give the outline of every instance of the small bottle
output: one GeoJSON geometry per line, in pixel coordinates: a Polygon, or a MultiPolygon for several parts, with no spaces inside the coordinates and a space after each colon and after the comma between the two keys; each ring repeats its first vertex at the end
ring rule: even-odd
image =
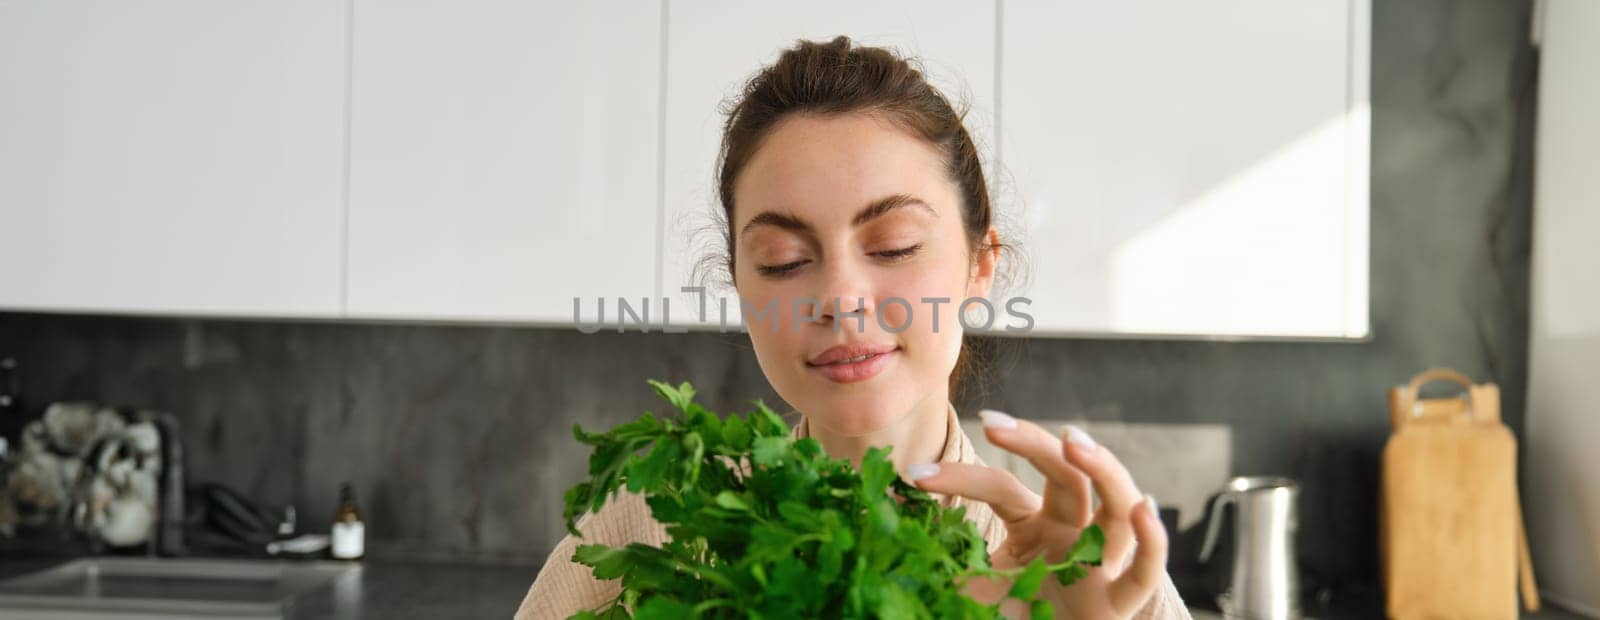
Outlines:
{"type": "Polygon", "coordinates": [[[331,530],[331,554],[334,559],[353,560],[364,557],[364,525],[356,505],[351,485],[347,482],[340,486],[340,502],[334,518],[331,530]]]}

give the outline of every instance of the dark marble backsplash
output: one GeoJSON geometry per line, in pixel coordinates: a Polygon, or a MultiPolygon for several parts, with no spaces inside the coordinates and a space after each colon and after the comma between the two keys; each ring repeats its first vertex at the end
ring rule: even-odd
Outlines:
{"type": "MultiPolygon", "coordinates": [[[[19,358],[25,415],[35,416],[52,400],[83,400],[172,411],[182,422],[192,480],[219,480],[267,503],[295,505],[308,524],[332,517],[339,482],[351,481],[368,516],[368,544],[373,554],[540,561],[561,535],[560,494],[584,473],[586,452],[569,437],[573,422],[605,427],[659,406],[643,379],[689,380],[715,408],[737,408],[756,397],[778,404],[742,334],[580,334],[573,330],[483,326],[259,321],[0,313],[0,354],[19,358]]],[[[1357,343],[1000,339],[985,390],[956,399],[963,414],[983,405],[1031,416],[1231,425],[1235,474],[1282,473],[1304,479],[1301,555],[1309,578],[1320,584],[1366,583],[1375,578],[1377,455],[1388,432],[1384,389],[1425,368],[1443,364],[1502,385],[1505,420],[1516,433],[1522,429],[1527,356],[1532,137],[1537,54],[1528,41],[1528,2],[1374,2],[1372,90],[1371,340],[1357,343]]],[[[8,414],[0,429],[13,434],[23,414],[8,414]]]]}

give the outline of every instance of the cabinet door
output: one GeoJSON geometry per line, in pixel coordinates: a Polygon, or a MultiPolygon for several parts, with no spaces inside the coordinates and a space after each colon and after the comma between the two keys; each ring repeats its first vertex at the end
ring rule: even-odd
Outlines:
{"type": "MultiPolygon", "coordinates": [[[[738,2],[727,0],[671,3],[668,11],[665,128],[665,225],[662,231],[663,295],[673,301],[672,323],[714,329],[720,324],[716,302],[707,303],[706,323],[689,311],[699,303],[695,295],[680,293],[680,287],[694,285],[702,274],[714,280],[727,278],[714,270],[697,275],[696,262],[719,251],[723,231],[714,226],[712,216],[721,209],[715,195],[714,175],[723,119],[719,107],[737,94],[746,80],[801,38],[827,40],[842,33],[861,43],[892,46],[923,61],[930,77],[954,102],[964,99],[970,103],[969,127],[988,160],[992,145],[996,10],[994,2],[916,2],[905,0],[863,3],[834,0],[805,3],[738,2]]],[[[728,298],[728,326],[735,330],[739,322],[738,301],[731,289],[711,289],[708,295],[728,298]]]]}
{"type": "Polygon", "coordinates": [[[335,316],[339,313],[347,24],[344,4],[319,0],[288,0],[220,3],[207,0],[150,0],[146,2],[21,0],[0,3],[0,205],[0,306],[8,309],[226,315],[335,316]]]}
{"type": "Polygon", "coordinates": [[[651,1],[543,2],[425,0],[399,2],[355,0],[352,75],[352,128],[348,311],[351,316],[515,321],[571,326],[574,296],[583,298],[586,320],[592,320],[596,296],[604,296],[609,316],[619,295],[638,300],[655,292],[656,268],[660,25],[659,4],[651,1]]]}
{"type": "Polygon", "coordinates": [[[1005,3],[1001,19],[1001,160],[1017,191],[1005,201],[1025,221],[1032,258],[1031,308],[1039,333],[1154,334],[1360,338],[1367,333],[1367,6],[1365,0],[1225,0],[1023,1],[1005,3]]]}

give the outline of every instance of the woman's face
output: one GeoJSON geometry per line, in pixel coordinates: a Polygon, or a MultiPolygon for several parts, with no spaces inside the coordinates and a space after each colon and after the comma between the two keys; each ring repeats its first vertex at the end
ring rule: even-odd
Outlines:
{"type": "Polygon", "coordinates": [[[735,282],[758,361],[777,393],[811,421],[838,436],[857,437],[886,428],[920,406],[945,408],[948,380],[958,357],[963,330],[955,311],[963,298],[987,296],[994,268],[993,252],[975,263],[964,230],[957,185],[946,175],[940,153],[932,146],[873,114],[795,115],[776,125],[735,181],[732,221],[735,282]],[[923,298],[944,298],[937,307],[923,298]]]}

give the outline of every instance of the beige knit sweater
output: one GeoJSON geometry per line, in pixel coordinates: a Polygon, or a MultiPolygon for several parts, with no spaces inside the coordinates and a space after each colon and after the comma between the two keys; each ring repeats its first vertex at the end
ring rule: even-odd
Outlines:
{"type": "MultiPolygon", "coordinates": [[[[654,520],[641,495],[624,492],[605,504],[598,512],[585,515],[576,524],[583,537],[565,536],[550,554],[515,614],[518,620],[564,619],[580,610],[593,609],[614,599],[621,592],[619,580],[596,580],[588,567],[570,560],[579,544],[600,544],[622,546],[635,541],[660,546],[667,538],[664,528],[654,520]]],[[[934,494],[941,504],[951,507],[967,506],[966,518],[974,523],[987,542],[991,552],[1002,543],[1007,533],[1003,523],[985,503],[934,494]]],[[[1134,616],[1135,620],[1188,620],[1190,616],[1170,578],[1134,616]]],[[[982,463],[958,421],[955,409],[950,406],[947,426],[947,438],[940,462],[982,463]]],[[[803,418],[792,434],[798,439],[810,435],[803,418]]]]}

